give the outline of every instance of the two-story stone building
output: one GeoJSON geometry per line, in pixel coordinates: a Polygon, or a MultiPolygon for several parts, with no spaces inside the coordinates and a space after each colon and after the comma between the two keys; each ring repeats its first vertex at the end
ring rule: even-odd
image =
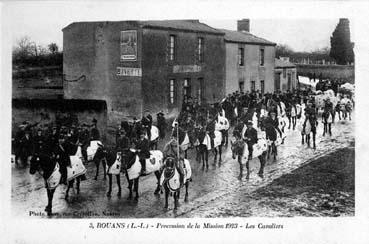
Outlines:
{"type": "Polygon", "coordinates": [[[275,48],[276,44],[262,38],[250,34],[250,22],[248,19],[238,20],[237,31],[225,30],[220,30],[225,32],[225,47],[226,51],[225,70],[225,90],[227,95],[236,91],[247,91],[258,90],[262,92],[272,92],[275,90],[274,81],[275,48]]]}
{"type": "Polygon", "coordinates": [[[167,117],[175,116],[181,107],[183,99],[190,96],[195,97],[204,102],[218,101],[225,95],[224,82],[224,64],[225,56],[224,33],[195,20],[166,20],[164,21],[133,21],[101,22],[84,22],[72,23],[63,29],[63,48],[64,98],[69,99],[84,99],[105,101],[107,106],[108,124],[113,125],[125,118],[136,116],[140,117],[143,112],[147,110],[154,114],[164,109],[167,117]]]}
{"type": "Polygon", "coordinates": [[[298,88],[297,85],[297,69],[295,64],[291,63],[287,57],[282,57],[278,59],[275,59],[275,90],[284,92],[288,90],[293,91],[298,88]]]}

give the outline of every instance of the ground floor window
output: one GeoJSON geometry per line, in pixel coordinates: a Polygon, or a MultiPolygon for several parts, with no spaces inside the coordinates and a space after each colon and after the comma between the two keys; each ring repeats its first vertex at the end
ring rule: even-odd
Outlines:
{"type": "Polygon", "coordinates": [[[185,80],[184,78],[183,85],[183,101],[186,102],[187,102],[188,99],[191,95],[191,89],[190,80],[191,79],[187,78],[185,80]]]}
{"type": "Polygon", "coordinates": [[[265,84],[264,80],[261,80],[260,83],[260,88],[261,94],[264,94],[265,90],[265,84]]]}
{"type": "Polygon", "coordinates": [[[239,91],[242,92],[244,91],[244,81],[239,81],[239,91]]]}
{"type": "Polygon", "coordinates": [[[198,104],[201,104],[204,99],[205,90],[203,89],[205,89],[204,80],[203,78],[198,78],[198,83],[197,96],[197,100],[198,104]]]}
{"type": "Polygon", "coordinates": [[[175,102],[175,81],[174,79],[170,79],[169,84],[169,104],[173,105],[175,102]]]}
{"type": "Polygon", "coordinates": [[[251,91],[255,91],[256,89],[256,83],[255,85],[256,82],[255,81],[251,81],[251,91]]]}

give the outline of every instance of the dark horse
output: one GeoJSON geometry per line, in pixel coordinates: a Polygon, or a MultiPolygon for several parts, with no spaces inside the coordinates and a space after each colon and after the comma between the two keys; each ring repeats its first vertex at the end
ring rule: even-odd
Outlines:
{"type": "MultiPolygon", "coordinates": [[[[188,190],[190,179],[191,178],[187,177],[187,173],[186,172],[185,179],[185,183],[176,183],[179,181],[179,177],[178,170],[175,165],[175,159],[171,157],[169,157],[165,160],[164,164],[163,175],[164,179],[162,184],[165,192],[165,204],[164,208],[168,209],[168,202],[169,194],[173,192],[174,204],[174,210],[176,210],[179,204],[178,202],[180,197],[180,191],[181,187],[185,186],[186,191],[184,201],[187,202],[188,200],[188,190]]],[[[190,167],[189,163],[184,167],[190,167]]]]}
{"type": "MultiPolygon", "coordinates": [[[[129,195],[128,199],[132,199],[133,191],[135,191],[136,195],[135,199],[138,200],[139,195],[138,194],[139,182],[139,178],[144,175],[139,175],[133,179],[129,179],[128,172],[135,163],[136,159],[137,153],[132,150],[127,150],[121,154],[122,159],[121,160],[121,166],[122,170],[125,174],[128,182],[129,195]]],[[[103,147],[99,147],[99,148],[94,156],[108,161],[108,165],[113,165],[116,158],[116,154],[112,151],[106,150],[105,151],[103,147]]],[[[162,168],[159,170],[154,172],[157,179],[157,187],[154,194],[159,194],[160,190],[159,182],[162,168]]],[[[111,193],[111,182],[112,174],[109,177],[109,186],[108,197],[111,193]]],[[[117,175],[117,182],[119,190],[117,195],[120,195],[120,184],[119,175],[117,175]]]]}
{"type": "MultiPolygon", "coordinates": [[[[233,160],[234,158],[235,160],[237,155],[237,160],[239,164],[240,168],[240,173],[238,179],[241,179],[243,175],[243,169],[242,158],[244,157],[248,157],[248,155],[243,155],[246,144],[242,139],[238,138],[237,138],[235,142],[231,142],[232,156],[233,160]]],[[[258,173],[259,177],[263,178],[264,169],[266,161],[266,157],[267,151],[264,151],[258,158],[260,162],[260,168],[258,173]]],[[[249,161],[251,161],[247,159],[246,164],[247,174],[246,178],[249,179],[250,170],[249,169],[249,161]]]]}
{"type": "MultiPolygon", "coordinates": [[[[208,162],[208,148],[206,144],[203,144],[204,140],[205,140],[207,135],[208,135],[205,129],[203,128],[199,128],[195,130],[195,137],[197,142],[197,151],[198,155],[199,163],[203,162],[203,170],[206,166],[207,169],[209,167],[208,162]]],[[[219,146],[214,146],[214,142],[212,142],[211,145],[211,150],[213,150],[214,154],[214,166],[216,163],[217,157],[219,151],[219,165],[221,164],[222,148],[222,144],[218,145],[219,146]]],[[[221,135],[220,131],[219,134],[221,135]]],[[[210,142],[211,141],[207,142],[210,143],[210,142]]]]}
{"type": "MultiPolygon", "coordinates": [[[[98,148],[95,155],[100,161],[102,160],[107,163],[108,168],[107,173],[109,181],[109,189],[107,193],[107,197],[111,197],[112,187],[112,182],[113,174],[109,173],[111,168],[114,164],[117,158],[117,156],[120,157],[120,161],[122,161],[122,153],[120,152],[118,153],[114,150],[107,149],[107,148],[101,145],[98,148]]],[[[118,188],[118,191],[117,196],[121,197],[121,190],[120,173],[116,175],[116,180],[118,188]]],[[[121,166],[117,165],[118,168],[119,166],[119,171],[121,171],[121,166]]]]}
{"type": "MultiPolygon", "coordinates": [[[[52,156],[45,154],[41,154],[36,156],[31,157],[30,164],[30,174],[35,174],[38,170],[44,179],[47,192],[48,204],[45,208],[46,213],[47,212],[48,216],[52,216],[52,202],[54,193],[57,186],[59,184],[60,178],[52,185],[48,184],[48,180],[54,173],[56,174],[60,173],[60,167],[61,167],[54,156],[52,156]],[[58,170],[59,172],[54,172],[58,170]]],[[[71,179],[73,180],[68,181],[68,186],[65,197],[66,201],[68,199],[68,195],[70,188],[72,188],[74,184],[75,179],[71,179]]],[[[77,185],[77,195],[80,191],[80,181],[83,179],[84,175],[76,177],[77,185]]],[[[71,154],[72,156],[75,152],[71,154]]]]}
{"type": "Polygon", "coordinates": [[[106,164],[107,166],[106,158],[106,154],[101,152],[104,152],[104,146],[102,144],[98,144],[98,149],[97,149],[92,161],[93,161],[96,167],[96,174],[94,178],[96,181],[99,173],[100,163],[100,162],[102,163],[104,175],[104,181],[106,178],[106,164]],[[96,153],[99,151],[100,150],[100,153],[96,153]]]}

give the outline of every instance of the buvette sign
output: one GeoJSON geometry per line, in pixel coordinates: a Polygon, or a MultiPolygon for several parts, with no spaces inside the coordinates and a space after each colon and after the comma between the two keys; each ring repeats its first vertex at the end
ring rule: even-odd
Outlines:
{"type": "Polygon", "coordinates": [[[200,72],[201,70],[201,66],[197,65],[174,65],[173,68],[173,73],[187,73],[200,72]]]}
{"type": "Polygon", "coordinates": [[[132,76],[141,77],[142,75],[142,69],[140,68],[123,67],[122,67],[117,67],[117,75],[120,76],[132,76]]]}

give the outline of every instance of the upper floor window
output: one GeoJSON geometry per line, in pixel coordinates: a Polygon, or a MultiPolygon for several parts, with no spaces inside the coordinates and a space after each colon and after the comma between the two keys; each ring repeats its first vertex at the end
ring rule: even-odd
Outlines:
{"type": "Polygon", "coordinates": [[[199,62],[203,62],[204,60],[204,38],[198,38],[198,60],[199,62]]]}
{"type": "Polygon", "coordinates": [[[265,50],[264,49],[260,49],[260,66],[264,66],[264,54],[265,50]]]}
{"type": "Polygon", "coordinates": [[[175,60],[175,55],[176,41],[176,37],[174,35],[170,35],[170,39],[169,52],[169,60],[171,61],[175,60]]]}
{"type": "Polygon", "coordinates": [[[244,48],[239,48],[238,51],[238,65],[240,66],[244,66],[244,48]]]}

